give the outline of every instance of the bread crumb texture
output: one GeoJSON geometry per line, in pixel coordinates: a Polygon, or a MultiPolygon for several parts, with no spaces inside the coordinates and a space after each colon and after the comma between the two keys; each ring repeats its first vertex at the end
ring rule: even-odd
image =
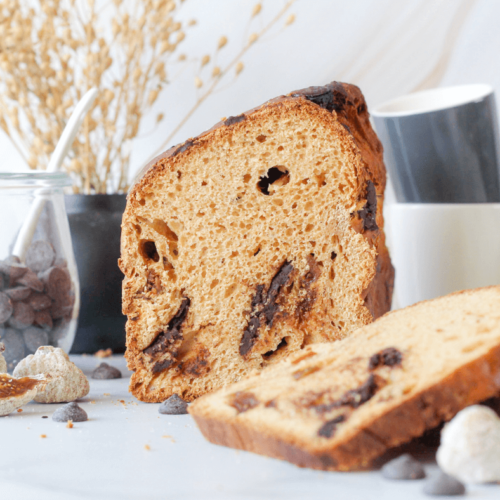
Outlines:
{"type": "Polygon", "coordinates": [[[205,437],[212,442],[288,460],[300,466],[333,470],[363,469],[387,450],[400,445],[449,420],[463,408],[500,394],[500,287],[491,287],[451,295],[392,312],[337,342],[311,345],[278,364],[237,383],[198,399],[188,408],[205,437]]]}
{"type": "Polygon", "coordinates": [[[160,402],[175,394],[188,401],[277,362],[311,344],[341,339],[357,328],[371,322],[391,307],[393,271],[385,244],[382,212],[385,177],[381,145],[371,127],[363,97],[357,86],[335,83],[322,87],[313,87],[273,100],[248,113],[227,119],[206,133],[164,153],[151,163],[129,194],[122,225],[123,312],[127,315],[127,361],[133,373],[130,391],[142,401],[160,402]]]}

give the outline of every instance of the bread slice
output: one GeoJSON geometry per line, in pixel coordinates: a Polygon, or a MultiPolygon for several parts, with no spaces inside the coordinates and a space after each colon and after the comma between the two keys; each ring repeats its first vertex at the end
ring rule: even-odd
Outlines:
{"type": "Polygon", "coordinates": [[[273,100],[248,113],[226,119],[201,136],[172,149],[155,159],[129,193],[122,226],[123,311],[127,316],[127,361],[133,373],[130,390],[142,401],[159,402],[176,393],[188,401],[241,378],[253,370],[268,366],[312,343],[337,340],[389,310],[392,292],[393,271],[385,244],[382,211],[385,176],[381,145],[372,129],[363,96],[357,87],[336,83],[321,87],[313,87],[273,100]]]}
{"type": "Polygon", "coordinates": [[[499,394],[500,390],[500,286],[457,293],[392,312],[338,342],[309,346],[280,363],[242,381],[199,399],[190,406],[189,410],[205,437],[211,442],[287,460],[302,467],[333,470],[346,470],[363,468],[388,449],[409,441],[450,418],[465,407],[499,394]]]}

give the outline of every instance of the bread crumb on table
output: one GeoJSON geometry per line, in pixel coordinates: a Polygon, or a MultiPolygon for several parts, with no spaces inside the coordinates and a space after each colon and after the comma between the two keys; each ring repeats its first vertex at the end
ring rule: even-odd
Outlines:
{"type": "Polygon", "coordinates": [[[94,356],[100,358],[106,358],[112,356],[113,353],[111,348],[107,348],[109,349],[101,349],[94,353],[94,356]]]}
{"type": "Polygon", "coordinates": [[[68,420],[66,427],[71,429],[72,427],[73,429],[73,422],[72,420],[68,420]]]}
{"type": "Polygon", "coordinates": [[[40,438],[45,438],[48,436],[46,434],[42,434],[41,433],[40,438]]]}
{"type": "Polygon", "coordinates": [[[150,446],[146,444],[145,447],[144,445],[145,450],[150,451],[151,450],[150,446]]]}

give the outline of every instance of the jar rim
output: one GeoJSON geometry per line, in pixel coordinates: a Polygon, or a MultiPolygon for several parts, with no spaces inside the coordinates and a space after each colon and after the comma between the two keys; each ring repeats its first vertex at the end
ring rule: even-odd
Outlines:
{"type": "Polygon", "coordinates": [[[65,187],[73,185],[71,179],[65,172],[49,172],[37,171],[35,172],[0,172],[0,188],[5,187],[14,188],[53,187],[65,187]]]}

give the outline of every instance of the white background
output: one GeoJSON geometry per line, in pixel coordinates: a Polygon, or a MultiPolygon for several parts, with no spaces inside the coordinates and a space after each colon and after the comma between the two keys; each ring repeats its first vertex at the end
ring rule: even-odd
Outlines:
{"type": "MultiPolygon", "coordinates": [[[[500,30],[497,23],[500,18],[500,0],[297,0],[291,11],[296,14],[296,22],[286,30],[255,45],[243,60],[245,68],[238,79],[208,99],[168,145],[176,144],[209,128],[222,117],[235,115],[260,104],[273,97],[296,89],[338,80],[360,85],[370,108],[389,99],[420,89],[466,83],[488,83],[500,91],[500,30]]],[[[220,35],[226,35],[230,42],[221,54],[221,63],[230,60],[243,45],[245,31],[255,0],[186,0],[182,7],[182,17],[187,20],[194,18],[199,22],[189,33],[182,50],[190,55],[200,57],[214,48],[220,35]]],[[[138,171],[153,154],[197,99],[194,85],[195,65],[187,67],[155,103],[155,108],[143,121],[142,134],[148,134],[133,142],[131,175],[138,171]],[[151,133],[156,115],[161,112],[167,117],[155,132],[151,133]]],[[[5,136],[0,136],[0,146],[2,154],[1,171],[13,171],[26,168],[5,136]]],[[[262,20],[257,19],[253,31],[283,7],[285,0],[266,0],[263,5],[262,20]]]]}

